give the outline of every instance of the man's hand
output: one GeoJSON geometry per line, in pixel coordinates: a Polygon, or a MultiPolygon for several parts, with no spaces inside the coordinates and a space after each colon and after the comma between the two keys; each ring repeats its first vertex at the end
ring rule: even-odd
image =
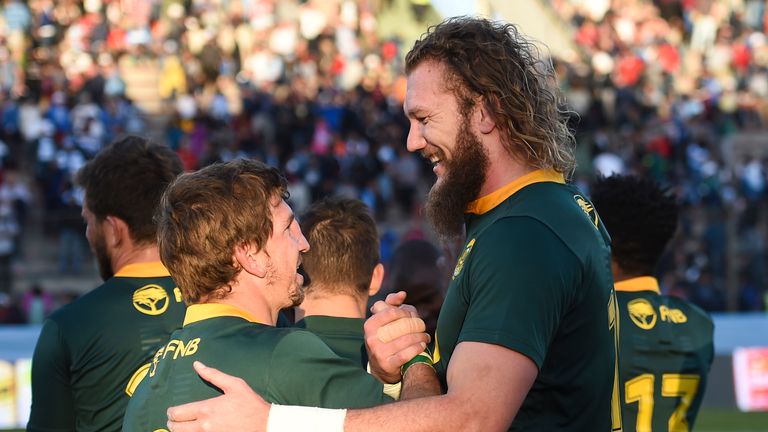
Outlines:
{"type": "Polygon", "coordinates": [[[193,366],[200,377],[221,389],[225,394],[214,398],[169,408],[167,412],[168,418],[167,426],[171,432],[202,432],[232,430],[255,432],[265,431],[270,408],[270,405],[257,394],[240,378],[234,377],[204,365],[200,362],[196,361],[193,366]]]}
{"type": "Polygon", "coordinates": [[[386,302],[379,301],[374,304],[370,310],[375,314],[367,320],[364,327],[366,344],[369,355],[371,373],[384,382],[389,383],[399,382],[401,378],[400,367],[409,360],[424,350],[430,338],[424,331],[424,323],[418,317],[413,307],[409,305],[401,305],[405,299],[405,293],[401,291],[387,296],[386,302]]]}

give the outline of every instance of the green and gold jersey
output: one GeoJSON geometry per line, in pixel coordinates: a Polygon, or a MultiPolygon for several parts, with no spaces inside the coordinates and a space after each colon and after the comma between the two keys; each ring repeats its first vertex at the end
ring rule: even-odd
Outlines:
{"type": "Polygon", "coordinates": [[[614,397],[615,360],[615,310],[610,263],[609,237],[592,206],[576,188],[564,184],[562,176],[552,171],[538,170],[469,205],[467,219],[467,241],[457,262],[439,318],[434,349],[437,371],[444,385],[452,354],[458,343],[469,341],[500,345],[529,357],[540,370],[510,429],[516,431],[610,431],[612,427],[612,400],[618,401],[618,393],[614,397]]]}
{"type": "Polygon", "coordinates": [[[32,403],[30,419],[27,427],[28,431],[119,431],[130,395],[146,371],[146,367],[157,349],[166,342],[170,334],[182,325],[185,309],[180,292],[162,264],[157,262],[125,266],[101,286],[54,313],[44,324],[35,349],[32,365],[32,403]]]}
{"type": "Polygon", "coordinates": [[[625,431],[681,431],[693,430],[694,421],[702,400],[714,353],[713,338],[714,325],[709,316],[699,308],[679,298],[661,295],[657,280],[652,277],[640,277],[616,283],[615,287],[620,316],[620,382],[622,390],[622,415],[625,431]]]}
{"type": "Polygon", "coordinates": [[[296,322],[295,327],[306,329],[317,335],[321,339],[339,356],[350,360],[361,365],[362,369],[367,369],[368,359],[364,338],[364,327],[365,320],[360,318],[352,318],[312,315],[296,322]]]}
{"type": "Polygon", "coordinates": [[[277,328],[257,323],[248,313],[231,305],[217,304],[199,304],[188,307],[183,328],[173,333],[170,341],[155,354],[147,375],[132,397],[125,416],[122,430],[142,432],[164,430],[167,420],[166,411],[169,407],[218,396],[221,392],[202,381],[193,369],[192,363],[197,360],[224,372],[241,378],[267,401],[272,403],[333,408],[365,408],[393,401],[383,393],[383,385],[362,369],[358,363],[339,357],[317,336],[305,330],[293,328],[277,328]]]}

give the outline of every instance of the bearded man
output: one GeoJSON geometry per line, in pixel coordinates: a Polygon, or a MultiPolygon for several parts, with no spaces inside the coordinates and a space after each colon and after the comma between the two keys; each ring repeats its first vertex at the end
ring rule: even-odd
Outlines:
{"type": "MultiPolygon", "coordinates": [[[[406,56],[407,90],[404,108],[411,124],[406,147],[432,161],[437,180],[428,197],[427,213],[437,232],[448,239],[467,234],[438,321],[434,345],[434,366],[446,394],[364,410],[347,411],[343,431],[607,431],[621,428],[616,385],[616,307],[613,293],[608,235],[589,201],[564,179],[573,170],[572,138],[561,110],[552,64],[541,60],[534,45],[518,33],[514,25],[464,17],[450,19],[430,29],[406,56]]],[[[174,432],[233,429],[260,432],[276,410],[282,416],[286,408],[266,405],[249,389],[231,387],[226,399],[169,409],[169,425],[174,432]],[[236,424],[228,423],[225,409],[240,413],[236,424]]],[[[389,383],[401,378],[397,362],[392,360],[392,346],[368,344],[372,373],[389,383]]],[[[388,321],[379,318],[394,309],[384,308],[365,323],[367,341],[388,321]]],[[[204,376],[219,386],[231,384],[232,378],[204,370],[204,376]]],[[[322,431],[342,431],[331,425],[322,431]]]]}
{"type": "Polygon", "coordinates": [[[104,284],[54,313],[44,324],[35,349],[32,365],[32,406],[27,431],[72,431],[77,430],[120,431],[128,399],[145,374],[153,353],[182,322],[186,308],[174,281],[160,261],[153,215],[164,189],[182,170],[181,161],[171,149],[136,136],[127,136],[102,150],[78,172],[76,180],[85,192],[82,215],[87,224],[86,237],[96,258],[104,284]]]}

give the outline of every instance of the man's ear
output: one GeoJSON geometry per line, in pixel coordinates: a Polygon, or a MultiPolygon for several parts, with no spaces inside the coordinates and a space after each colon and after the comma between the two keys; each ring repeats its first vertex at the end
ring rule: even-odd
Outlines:
{"type": "Polygon", "coordinates": [[[483,134],[490,134],[496,127],[496,122],[495,117],[490,108],[497,102],[493,101],[489,101],[482,97],[477,100],[475,109],[473,114],[477,129],[477,131],[483,134]]]}
{"type": "Polygon", "coordinates": [[[233,258],[240,266],[243,270],[257,277],[262,278],[266,276],[267,263],[264,251],[259,251],[255,244],[251,243],[243,243],[243,244],[236,246],[233,253],[233,258]]]}
{"type": "Polygon", "coordinates": [[[371,281],[369,287],[368,296],[371,297],[378,293],[382,285],[385,272],[384,267],[382,263],[378,263],[375,267],[372,274],[371,281]]]}
{"type": "Polygon", "coordinates": [[[107,244],[111,249],[113,249],[123,245],[127,242],[132,241],[127,223],[119,217],[107,215],[101,225],[104,232],[104,237],[107,244]]]}

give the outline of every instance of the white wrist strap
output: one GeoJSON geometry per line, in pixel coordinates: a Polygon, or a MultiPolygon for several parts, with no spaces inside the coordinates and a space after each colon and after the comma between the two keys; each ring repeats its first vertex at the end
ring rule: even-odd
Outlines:
{"type": "Polygon", "coordinates": [[[267,425],[267,432],[290,432],[294,431],[315,432],[343,432],[346,413],[347,409],[331,409],[297,406],[288,406],[272,404],[270,408],[267,425]]]}

